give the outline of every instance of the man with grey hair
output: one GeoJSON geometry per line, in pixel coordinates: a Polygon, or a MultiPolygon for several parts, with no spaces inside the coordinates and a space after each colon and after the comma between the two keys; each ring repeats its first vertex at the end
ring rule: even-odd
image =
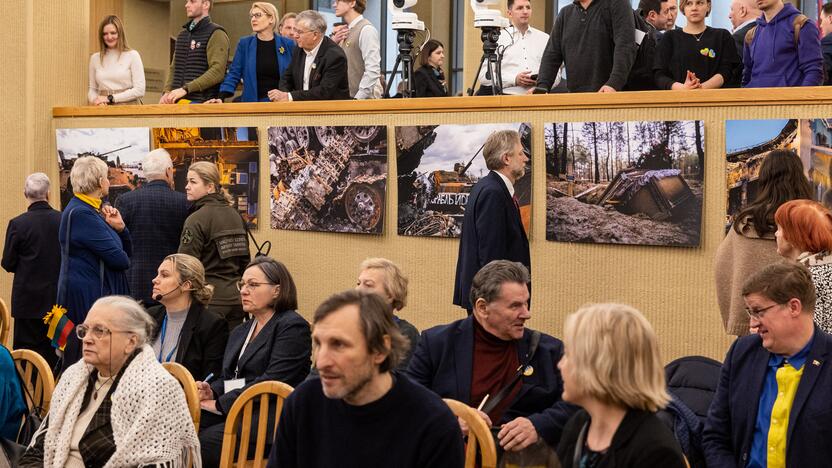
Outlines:
{"type": "Polygon", "coordinates": [[[130,232],[133,243],[133,254],[130,267],[127,274],[133,296],[148,306],[156,304],[157,300],[152,297],[152,281],[160,264],[165,257],[177,252],[184,223],[188,215],[188,206],[185,194],[173,190],[174,170],[170,156],[165,149],[157,149],[147,154],[142,162],[142,170],[147,183],[133,191],[123,194],[116,200],[116,206],[130,232]]]}
{"type": "Polygon", "coordinates": [[[474,276],[470,292],[473,314],[467,318],[424,331],[407,369],[408,376],[444,398],[452,398],[480,409],[479,413],[488,425],[493,427],[498,445],[507,451],[516,451],[544,441],[554,448],[557,444],[565,424],[577,408],[562,401],[563,384],[557,365],[563,352],[561,340],[527,328],[524,323],[532,317],[529,308],[529,271],[521,263],[497,259],[486,265],[474,276]]]}
{"type": "Polygon", "coordinates": [[[42,319],[51,308],[56,297],[61,258],[58,232],[62,215],[50,206],[49,201],[50,181],[44,173],[33,173],[26,178],[24,189],[24,195],[28,204],[27,212],[10,220],[7,227],[1,266],[7,271],[14,274],[11,303],[11,312],[15,320],[14,329],[14,348],[32,349],[44,357],[53,366],[57,358],[51,347],[50,340],[46,338],[47,328],[42,319]]]}
{"type": "Polygon", "coordinates": [[[298,14],[296,21],[297,47],[293,53],[291,64],[281,77],[279,89],[269,91],[269,99],[274,102],[297,101],[350,99],[347,58],[343,50],[331,39],[325,35],[326,29],[326,22],[319,12],[307,10],[298,14]]]}
{"type": "Polygon", "coordinates": [[[472,279],[478,270],[493,260],[502,259],[520,262],[530,271],[530,255],[527,235],[520,216],[519,204],[515,195],[514,185],[525,173],[525,165],[529,159],[522,146],[519,133],[512,130],[500,130],[490,135],[483,146],[483,153],[489,173],[475,184],[470,194],[466,205],[459,247],[453,303],[471,312],[473,304],[468,298],[472,279]]]}

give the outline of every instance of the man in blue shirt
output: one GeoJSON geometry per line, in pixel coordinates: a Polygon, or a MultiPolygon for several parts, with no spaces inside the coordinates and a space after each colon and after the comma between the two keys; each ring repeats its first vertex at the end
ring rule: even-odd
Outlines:
{"type": "Polygon", "coordinates": [[[828,395],[832,380],[832,363],[827,363],[832,353],[832,337],[815,326],[813,317],[816,295],[810,272],[802,265],[795,263],[776,263],[765,268],[747,280],[742,291],[753,334],[740,338],[733,344],[726,357],[715,396],[710,408],[703,436],[703,442],[707,464],[710,468],[737,467],[759,468],[812,467],[828,466],[828,460],[832,458],[832,445],[827,442],[832,426],[832,400],[828,395]]]}

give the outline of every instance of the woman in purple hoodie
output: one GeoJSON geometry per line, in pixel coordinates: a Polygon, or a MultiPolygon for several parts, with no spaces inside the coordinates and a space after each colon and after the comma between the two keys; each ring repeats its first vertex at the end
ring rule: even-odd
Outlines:
{"type": "Polygon", "coordinates": [[[784,4],[783,0],[757,0],[757,4],[763,12],[755,27],[750,30],[746,37],[743,58],[744,67],[742,83],[743,87],[775,87],[818,86],[823,84],[823,61],[820,44],[819,31],[816,25],[791,4],[784,4]]]}

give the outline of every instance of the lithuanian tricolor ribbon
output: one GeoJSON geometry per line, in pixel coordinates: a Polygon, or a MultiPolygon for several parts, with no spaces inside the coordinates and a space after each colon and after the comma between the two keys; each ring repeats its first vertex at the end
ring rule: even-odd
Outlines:
{"type": "Polygon", "coordinates": [[[43,319],[44,323],[49,325],[47,333],[47,337],[51,339],[52,346],[63,351],[65,347],[69,333],[71,333],[74,327],[74,323],[66,316],[67,310],[63,307],[56,304],[52,309],[43,319]]]}

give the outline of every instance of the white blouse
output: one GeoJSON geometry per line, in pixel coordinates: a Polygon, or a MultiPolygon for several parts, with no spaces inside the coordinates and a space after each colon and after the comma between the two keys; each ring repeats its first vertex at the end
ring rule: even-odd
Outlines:
{"type": "Polygon", "coordinates": [[[89,66],[89,81],[88,100],[91,105],[99,95],[113,94],[115,103],[129,102],[142,98],[145,93],[145,78],[143,66],[139,53],[133,49],[119,53],[107,51],[102,62],[99,58],[100,54],[96,53],[91,56],[89,66]]]}

